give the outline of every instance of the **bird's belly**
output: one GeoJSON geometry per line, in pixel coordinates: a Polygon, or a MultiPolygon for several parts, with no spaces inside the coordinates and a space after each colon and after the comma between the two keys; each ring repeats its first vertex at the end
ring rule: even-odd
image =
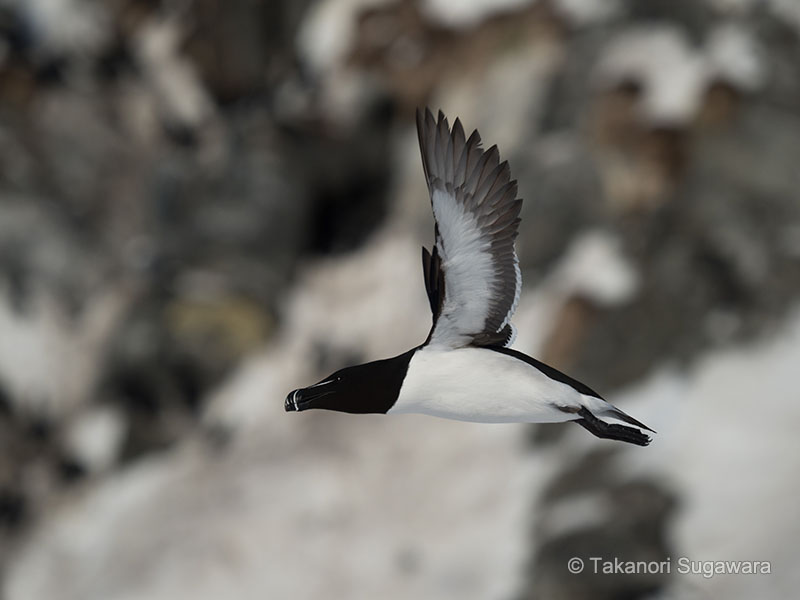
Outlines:
{"type": "Polygon", "coordinates": [[[560,422],[574,419],[576,415],[557,408],[578,405],[580,394],[569,386],[549,378],[534,367],[510,356],[490,350],[469,347],[456,350],[438,350],[425,348],[417,352],[412,358],[397,401],[388,413],[421,413],[452,419],[480,422],[560,422]]]}

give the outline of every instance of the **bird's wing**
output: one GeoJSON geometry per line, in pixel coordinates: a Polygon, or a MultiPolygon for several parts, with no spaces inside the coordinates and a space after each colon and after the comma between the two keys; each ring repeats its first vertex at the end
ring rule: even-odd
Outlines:
{"type": "Polygon", "coordinates": [[[447,120],[440,110],[437,121],[428,109],[417,112],[417,126],[424,170],[436,223],[435,245],[432,254],[423,249],[423,271],[434,322],[426,344],[454,348],[470,345],[487,346],[509,346],[515,334],[510,320],[518,302],[521,286],[521,275],[514,246],[520,220],[521,200],[516,198],[517,183],[511,180],[507,162],[500,163],[496,145],[483,152],[479,134],[475,130],[467,140],[461,122],[457,118],[451,131],[447,120]]]}

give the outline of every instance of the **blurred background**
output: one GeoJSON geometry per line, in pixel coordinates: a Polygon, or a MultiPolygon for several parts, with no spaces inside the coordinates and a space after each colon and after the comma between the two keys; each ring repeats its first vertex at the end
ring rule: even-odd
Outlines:
{"type": "Polygon", "coordinates": [[[800,586],[800,392],[796,382],[800,351],[800,2],[781,0],[0,0],[0,572],[3,600],[264,599],[579,599],[790,598],[800,586]],[[486,145],[498,144],[525,201],[518,246],[524,281],[515,347],[568,372],[659,432],[648,449],[599,440],[573,425],[477,425],[420,417],[355,416],[318,412],[283,414],[284,396],[342,366],[397,354],[423,341],[431,323],[421,275],[420,245],[432,243],[433,227],[413,123],[414,109],[427,105],[480,130],[486,145]],[[770,575],[678,574],[679,556],[695,561],[770,560],[770,575]],[[672,562],[672,572],[594,576],[590,558],[672,562]],[[569,574],[568,558],[585,560],[583,574],[569,574]]]}

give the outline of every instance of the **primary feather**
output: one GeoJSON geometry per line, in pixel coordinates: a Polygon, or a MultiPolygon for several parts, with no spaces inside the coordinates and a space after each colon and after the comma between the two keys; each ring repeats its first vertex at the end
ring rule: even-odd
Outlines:
{"type": "Polygon", "coordinates": [[[514,246],[520,220],[521,200],[516,197],[517,185],[511,178],[507,161],[500,162],[496,145],[484,152],[477,130],[467,138],[460,122],[457,118],[451,130],[447,120],[440,111],[437,120],[428,109],[417,112],[417,126],[424,170],[436,223],[435,247],[432,254],[425,253],[423,262],[427,289],[434,316],[434,324],[427,342],[431,346],[454,348],[468,346],[510,345],[514,332],[510,321],[517,304],[521,288],[521,275],[514,246]]]}

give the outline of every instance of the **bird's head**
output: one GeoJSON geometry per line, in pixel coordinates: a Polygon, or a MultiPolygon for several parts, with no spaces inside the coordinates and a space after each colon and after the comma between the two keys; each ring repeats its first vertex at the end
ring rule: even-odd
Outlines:
{"type": "Polygon", "coordinates": [[[412,354],[413,350],[400,356],[349,367],[337,371],[313,385],[290,392],[285,399],[284,406],[287,412],[302,411],[310,409],[323,409],[351,413],[385,413],[391,408],[396,400],[412,354]]]}
{"type": "Polygon", "coordinates": [[[350,367],[338,371],[311,386],[294,390],[287,395],[284,405],[287,412],[302,411],[315,408],[337,410],[338,401],[343,396],[347,397],[353,393],[348,389],[355,378],[347,372],[352,371],[358,367],[350,367]]]}

